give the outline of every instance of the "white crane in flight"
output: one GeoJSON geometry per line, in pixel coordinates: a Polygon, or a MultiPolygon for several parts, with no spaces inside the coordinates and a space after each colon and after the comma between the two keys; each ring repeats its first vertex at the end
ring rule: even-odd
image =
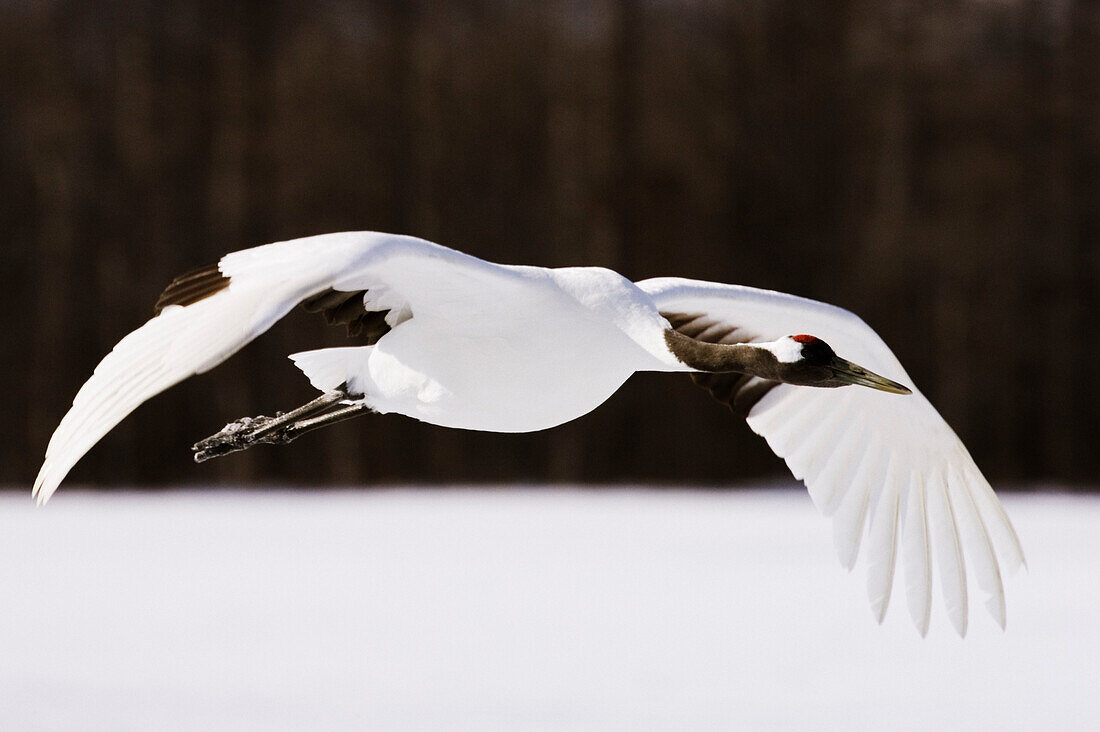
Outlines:
{"type": "Polygon", "coordinates": [[[1012,572],[1025,562],[1019,541],[1001,505],[959,438],[913,384],[889,348],[858,316],[834,306],[770,290],[664,277],[635,283],[603,267],[550,268],[498,265],[414,237],[353,231],[280,242],[225,255],[217,264],[177,278],[158,300],[156,316],[121,340],[83,385],[50,441],[32,494],[44,504],[79,458],[137,406],[170,386],[221,363],[300,303],[360,339],[354,346],[303,352],[290,357],[322,395],[285,415],[241,419],[194,446],[197,462],[262,443],[285,443],[310,430],[367,412],[402,414],[443,427],[502,432],[545,430],[584,415],[604,402],[636,371],[684,372],[741,415],[807,486],[814,503],[833,520],[836,550],[850,570],[866,533],[867,589],[874,616],[881,623],[890,600],[898,554],[904,564],[909,612],[922,636],[929,629],[934,554],[948,616],[961,636],[967,631],[968,569],[998,624],[1005,626],[1005,605],[1001,567],[1012,572]]]}

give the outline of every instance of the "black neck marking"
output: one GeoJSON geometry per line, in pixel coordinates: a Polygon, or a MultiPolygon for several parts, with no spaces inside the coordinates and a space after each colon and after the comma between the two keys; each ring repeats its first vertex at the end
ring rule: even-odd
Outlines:
{"type": "Polygon", "coordinates": [[[711,373],[739,373],[769,379],[779,379],[781,367],[775,355],[769,351],[746,343],[736,344],[709,343],[685,335],[675,329],[666,329],[665,334],[665,341],[671,352],[684,364],[699,371],[711,373]]]}
{"type": "MultiPolygon", "coordinates": [[[[722,367],[729,364],[728,355],[716,355],[716,343],[718,353],[729,346],[747,343],[758,338],[743,329],[703,314],[661,313],[674,328],[665,334],[666,343],[673,354],[684,363],[695,368],[687,359],[706,366],[722,367]]],[[[693,382],[708,391],[715,400],[726,405],[736,414],[746,417],[759,400],[781,382],[735,371],[714,371],[703,369],[708,372],[690,374],[693,382]]],[[[732,350],[747,352],[760,352],[761,349],[741,348],[732,350]]],[[[744,357],[738,355],[744,364],[744,357]]]]}

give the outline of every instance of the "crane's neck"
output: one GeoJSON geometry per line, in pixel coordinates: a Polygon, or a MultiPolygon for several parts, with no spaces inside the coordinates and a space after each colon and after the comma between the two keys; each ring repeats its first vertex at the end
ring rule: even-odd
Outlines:
{"type": "Polygon", "coordinates": [[[665,330],[665,342],[670,352],[681,362],[690,368],[699,371],[714,373],[737,372],[771,380],[784,381],[786,366],[773,351],[759,345],[749,344],[715,344],[703,342],[670,328],[665,330]]]}

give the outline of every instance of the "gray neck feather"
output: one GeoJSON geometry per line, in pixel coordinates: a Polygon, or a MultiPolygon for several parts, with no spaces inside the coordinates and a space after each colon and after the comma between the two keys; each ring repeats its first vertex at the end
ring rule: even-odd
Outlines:
{"type": "Polygon", "coordinates": [[[715,373],[736,372],[773,380],[782,380],[781,372],[782,368],[774,354],[767,350],[748,344],[735,344],[729,345],[707,343],[685,335],[673,329],[665,329],[666,345],[676,358],[689,367],[704,372],[715,373]]]}

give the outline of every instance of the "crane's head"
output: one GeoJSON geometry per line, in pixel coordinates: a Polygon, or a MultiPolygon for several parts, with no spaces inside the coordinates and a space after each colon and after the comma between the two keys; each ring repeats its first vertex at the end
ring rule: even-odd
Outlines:
{"type": "Polygon", "coordinates": [[[896,394],[912,394],[911,390],[898,383],[874,373],[858,365],[839,357],[826,342],[812,335],[799,334],[784,337],[767,345],[778,361],[778,372],[781,380],[785,383],[800,385],[824,387],[837,387],[851,385],[859,385],[896,394]]]}

